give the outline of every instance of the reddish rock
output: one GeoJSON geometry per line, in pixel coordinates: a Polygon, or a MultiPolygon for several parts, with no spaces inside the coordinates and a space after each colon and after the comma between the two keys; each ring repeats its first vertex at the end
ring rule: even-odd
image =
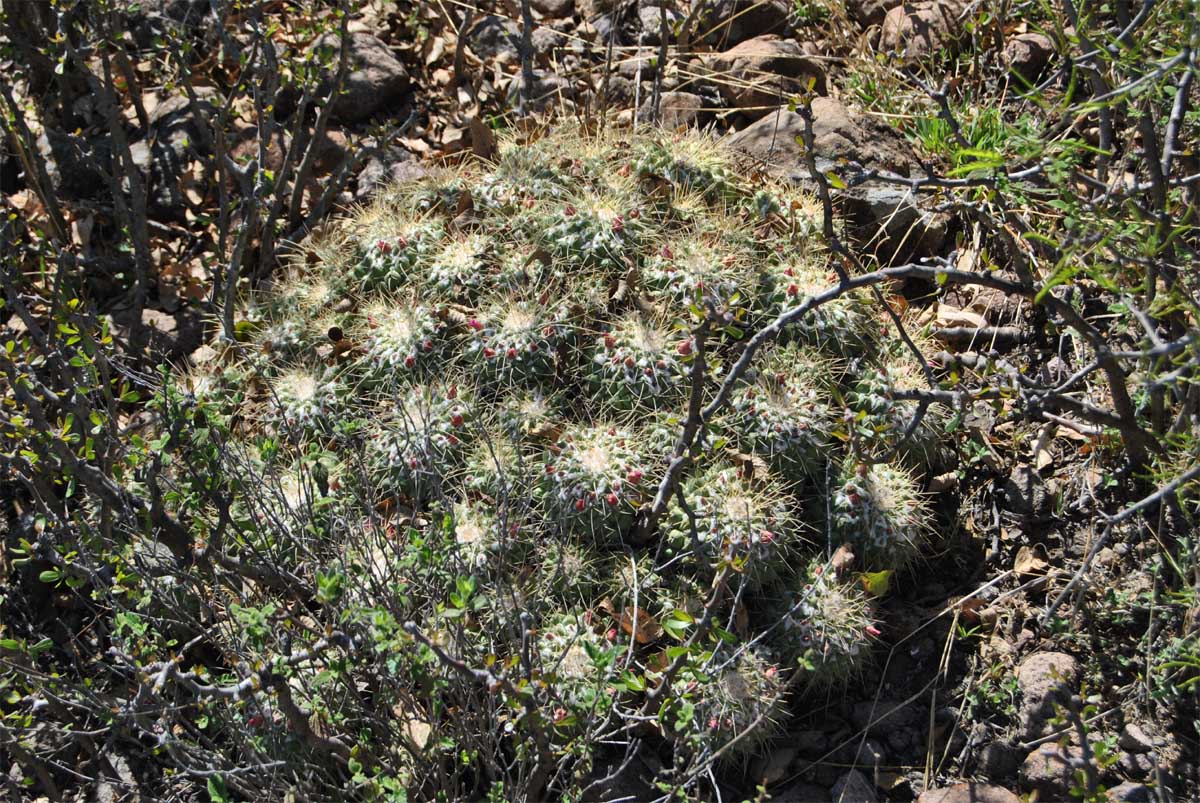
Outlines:
{"type": "Polygon", "coordinates": [[[925,791],[917,798],[917,803],[1020,803],[1019,797],[1012,792],[1001,787],[992,785],[975,783],[960,783],[952,786],[925,791]]]}
{"type": "Polygon", "coordinates": [[[715,77],[719,77],[719,90],[727,102],[753,117],[759,117],[783,103],[784,99],[805,89],[810,80],[814,82],[813,90],[821,96],[826,90],[824,70],[805,50],[799,43],[772,35],[766,35],[754,38],[706,59],[706,66],[715,77]]]}
{"type": "Polygon", "coordinates": [[[944,51],[954,53],[964,34],[964,27],[960,18],[964,9],[959,0],[921,0],[917,2],[906,3],[891,9],[886,15],[882,23],[878,47],[880,51],[898,54],[905,63],[914,63],[944,51]]]}

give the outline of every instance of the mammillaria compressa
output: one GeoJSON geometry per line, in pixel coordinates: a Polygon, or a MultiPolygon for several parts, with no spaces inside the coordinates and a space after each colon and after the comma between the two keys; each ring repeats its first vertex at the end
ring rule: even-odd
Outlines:
{"type": "MultiPolygon", "coordinates": [[[[236,437],[256,444],[264,464],[336,463],[338,478],[311,501],[303,549],[285,550],[296,574],[343,572],[355,593],[327,601],[344,623],[374,635],[376,650],[395,649],[381,633],[380,598],[428,633],[449,632],[443,657],[530,682],[528,698],[549,711],[537,726],[526,715],[509,721],[583,760],[591,755],[572,741],[592,723],[633,715],[651,698],[650,731],[680,754],[746,755],[785,725],[789,703],[806,687],[839,683],[868,659],[877,629],[860,575],[900,568],[918,558],[930,528],[919,488],[922,450],[898,448],[906,423],[890,400],[895,352],[874,297],[851,291],[818,308],[764,347],[698,434],[692,456],[650,532],[644,528],[701,374],[700,403],[712,402],[752,334],[837,281],[819,237],[819,206],[792,186],[749,177],[718,142],[693,134],[591,135],[562,131],[503,142],[491,163],[476,160],[394,189],[312,235],[285,274],[244,313],[258,334],[208,370],[221,381],[192,382],[201,404],[236,437]],[[844,542],[856,562],[834,566],[828,558],[844,542]],[[257,406],[251,427],[242,407],[257,406]]],[[[246,535],[246,549],[278,549],[279,533],[246,535]]]]}

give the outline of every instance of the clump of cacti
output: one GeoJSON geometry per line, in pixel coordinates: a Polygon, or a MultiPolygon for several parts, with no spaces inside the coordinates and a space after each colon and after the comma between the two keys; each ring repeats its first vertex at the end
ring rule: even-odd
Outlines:
{"type": "Polygon", "coordinates": [[[802,662],[814,681],[832,685],[847,683],[866,659],[869,648],[869,639],[879,634],[872,618],[868,598],[861,589],[836,579],[833,568],[828,562],[818,560],[813,562],[801,578],[803,584],[783,600],[779,617],[779,630],[772,640],[783,653],[802,662]]]}
{"type": "Polygon", "coordinates": [[[833,523],[838,533],[856,548],[872,568],[883,569],[906,565],[918,556],[924,543],[929,517],[921,498],[918,485],[910,472],[898,464],[872,464],[850,461],[843,466],[836,491],[833,495],[833,523]]]}
{"type": "Polygon", "coordinates": [[[850,293],[822,304],[762,350],[737,382],[728,379],[753,331],[838,283],[814,233],[811,203],[776,186],[746,180],[732,158],[710,139],[650,132],[631,141],[560,133],[542,141],[501,143],[495,164],[471,163],[388,193],[313,239],[269,297],[257,300],[245,358],[214,361],[206,388],[230,423],[251,402],[274,451],[331,454],[345,466],[339,481],[322,490],[317,507],[328,511],[321,546],[296,551],[295,576],[314,571],[322,559],[346,566],[352,589],[330,621],[357,622],[374,634],[389,620],[371,607],[370,589],[393,589],[405,615],[432,633],[460,627],[451,645],[464,667],[483,667],[521,688],[522,699],[495,703],[514,739],[573,739],[590,718],[634,711],[654,688],[658,734],[686,751],[746,756],[786,721],[789,679],[830,684],[851,675],[869,656],[874,623],[853,571],[840,578],[813,555],[831,539],[849,544],[863,570],[899,569],[918,557],[930,531],[915,462],[901,458],[875,463],[900,426],[894,351],[879,330],[886,320],[867,293],[850,293]],[[711,405],[725,381],[732,383],[682,454],[674,453],[692,404],[711,405]],[[672,464],[680,481],[663,484],[672,464]]]}
{"type": "Polygon", "coordinates": [[[756,646],[714,656],[702,667],[690,668],[682,673],[679,699],[683,705],[690,706],[690,716],[680,734],[697,750],[713,753],[723,750],[725,759],[743,758],[753,755],[779,733],[786,710],[786,677],[774,655],[765,647],[756,646]]]}

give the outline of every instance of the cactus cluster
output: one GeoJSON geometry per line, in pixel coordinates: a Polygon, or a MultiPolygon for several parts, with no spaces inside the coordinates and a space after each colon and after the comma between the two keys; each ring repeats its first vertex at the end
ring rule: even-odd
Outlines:
{"type": "Polygon", "coordinates": [[[474,607],[463,628],[500,621],[516,607],[533,613],[532,629],[496,627],[478,656],[471,637],[454,642],[467,664],[498,660],[511,668],[536,664],[557,723],[581,722],[618,703],[630,705],[661,679],[660,649],[695,626],[706,598],[721,608],[714,621],[746,620],[729,639],[702,641],[672,683],[658,733],[684,749],[717,751],[736,737],[735,755],[753,751],[787,718],[786,680],[802,670],[816,683],[837,683],[866,661],[875,629],[868,598],[851,571],[836,578],[825,557],[839,543],[849,543],[861,572],[903,567],[918,556],[929,532],[917,463],[876,460],[853,430],[867,426],[892,443],[906,423],[888,393],[896,384],[893,354],[879,332],[884,319],[871,296],[852,292],[823,305],[763,350],[715,417],[705,422],[679,488],[650,532],[642,526],[682,428],[701,345],[707,362],[702,400],[710,401],[753,332],[836,282],[814,233],[815,204],[786,185],[743,179],[733,157],[705,136],[649,132],[631,141],[563,132],[502,143],[494,164],[471,163],[392,191],[312,239],[273,294],[255,302],[260,324],[239,367],[224,359],[208,382],[215,409],[233,421],[245,403],[258,404],[281,453],[328,452],[345,466],[335,490],[339,513],[317,522],[325,549],[350,553],[369,579],[415,583],[416,564],[396,565],[407,539],[439,537],[497,611],[491,617],[474,607]],[[635,606],[653,618],[691,624],[637,633],[617,627],[623,610],[635,606]],[[378,549],[352,543],[364,520],[391,528],[378,549]],[[645,679],[614,691],[615,664],[645,679]],[[704,344],[697,343],[698,320],[714,321],[704,344]],[[498,646],[499,632],[528,634],[498,646]]]}

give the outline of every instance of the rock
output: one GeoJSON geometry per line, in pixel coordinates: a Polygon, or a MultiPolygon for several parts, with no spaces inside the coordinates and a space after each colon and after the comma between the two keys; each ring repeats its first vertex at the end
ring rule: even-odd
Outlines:
{"type": "Polygon", "coordinates": [[[652,79],[656,71],[657,61],[657,50],[653,48],[643,47],[614,58],[616,62],[616,73],[630,80],[645,80],[652,79]]]}
{"type": "Polygon", "coordinates": [[[648,44],[655,45],[660,44],[662,27],[661,17],[662,9],[666,8],[666,27],[669,42],[671,33],[679,23],[680,19],[679,13],[673,8],[668,5],[638,5],[638,17],[642,34],[642,41],[648,44]]]}
{"type": "Polygon", "coordinates": [[[793,746],[783,746],[773,750],[768,754],[759,756],[751,765],[750,774],[755,780],[768,785],[776,783],[787,776],[790,764],[796,757],[799,751],[793,746]]]}
{"type": "Polygon", "coordinates": [[[828,788],[805,782],[797,782],[771,794],[772,803],[827,803],[831,800],[828,788]]]}
{"type": "Polygon", "coordinates": [[[565,33],[543,25],[535,28],[531,35],[531,45],[535,54],[539,56],[548,56],[565,47],[568,41],[565,33]]]}
{"type": "Polygon", "coordinates": [[[1155,762],[1152,756],[1144,753],[1123,752],[1118,761],[1117,765],[1123,775],[1131,779],[1150,780],[1155,769],[1155,762]]]}
{"type": "Polygon", "coordinates": [[[1002,779],[1011,777],[1016,771],[1018,766],[1020,757],[1016,750],[1009,745],[999,742],[993,742],[986,745],[979,751],[978,760],[978,768],[980,773],[992,779],[1002,779]]]}
{"type": "Polygon", "coordinates": [[[833,803],[876,803],[877,799],[873,784],[860,772],[856,770],[851,770],[840,777],[833,785],[831,789],[831,796],[833,803]]]}
{"type": "Polygon", "coordinates": [[[521,36],[520,26],[513,20],[494,15],[488,15],[478,21],[467,35],[467,44],[475,55],[486,61],[495,60],[503,55],[514,60],[519,60],[521,36]]]}
{"type": "Polygon", "coordinates": [[[1072,746],[1062,747],[1053,743],[1043,745],[1029,753],[1020,768],[1019,774],[1023,784],[1039,792],[1043,798],[1054,800],[1068,800],[1070,788],[1074,785],[1074,769],[1071,762],[1081,758],[1080,750],[1072,746]]]}
{"type": "Polygon", "coordinates": [[[1026,739],[1036,739],[1045,734],[1046,720],[1054,715],[1054,704],[1063,702],[1073,691],[1079,673],[1078,664],[1072,656],[1056,652],[1042,652],[1028,656],[1020,664],[1017,670],[1018,681],[1022,694],[1022,703],[1020,713],[1021,729],[1026,739]]]}
{"type": "Polygon", "coordinates": [[[1124,781],[1106,792],[1107,799],[1116,803],[1150,803],[1153,799],[1152,790],[1146,785],[1129,781],[1124,781]]]}
{"type": "Polygon", "coordinates": [[[867,701],[855,704],[851,712],[851,720],[854,726],[872,736],[884,736],[888,731],[905,727],[915,721],[918,711],[917,706],[898,701],[884,699],[877,702],[867,701]]]}
{"type": "Polygon", "coordinates": [[[1154,739],[1147,734],[1137,723],[1127,723],[1122,730],[1119,739],[1119,745],[1125,750],[1136,753],[1150,753],[1154,748],[1154,739]]]}
{"type": "MultiPolygon", "coordinates": [[[[850,224],[850,234],[859,246],[871,250],[881,261],[890,262],[901,258],[930,256],[940,252],[949,233],[950,216],[922,208],[913,194],[900,187],[876,183],[837,194],[839,212],[850,224]]],[[[812,100],[814,149],[818,171],[829,171],[845,161],[906,176],[916,159],[901,133],[885,124],[854,114],[837,100],[819,97],[812,100]]],[[[793,179],[810,185],[811,177],[797,143],[804,130],[801,114],[780,109],[731,137],[730,144],[793,179]]]]}
{"type": "Polygon", "coordinates": [[[889,10],[882,21],[878,48],[881,52],[897,54],[904,63],[912,64],[943,51],[954,52],[963,35],[963,25],[959,18],[965,9],[959,0],[920,0],[916,2],[905,3],[889,10]]]}
{"type": "Polygon", "coordinates": [[[1029,32],[1014,37],[1007,42],[1004,52],[1004,57],[1011,71],[1019,77],[1024,83],[1032,85],[1038,81],[1055,52],[1054,44],[1050,38],[1041,33],[1029,32]]]}
{"type": "Polygon", "coordinates": [[[768,34],[784,35],[788,34],[791,4],[785,0],[717,0],[709,6],[702,22],[693,29],[699,33],[708,32],[707,40],[720,47],[730,47],[752,38],[768,34]]]}
{"type": "MultiPolygon", "coordinates": [[[[669,129],[701,126],[711,118],[711,112],[704,112],[704,100],[698,95],[686,92],[665,92],[660,96],[659,121],[662,126],[669,129]]],[[[639,120],[648,121],[654,117],[649,98],[639,111],[639,120]]]]}
{"type": "Polygon", "coordinates": [[[864,28],[882,23],[887,13],[899,4],[902,0],[846,0],[846,10],[850,17],[864,28]]]}
{"type": "Polygon", "coordinates": [[[134,42],[139,49],[148,49],[154,46],[155,38],[165,38],[169,41],[181,29],[185,32],[192,32],[199,28],[212,11],[210,0],[144,0],[136,4],[131,4],[124,22],[126,30],[132,35],[134,42]]]}
{"type": "Polygon", "coordinates": [[[819,730],[807,730],[789,734],[787,741],[796,748],[802,755],[811,756],[823,754],[828,749],[828,738],[824,732],[819,730]]]}
{"type": "Polygon", "coordinates": [[[1010,791],[998,786],[968,782],[956,784],[952,786],[923,792],[917,799],[917,803],[1020,803],[1020,798],[1010,791]]]}
{"type": "MultiPolygon", "coordinates": [[[[334,103],[333,116],[345,122],[356,122],[365,120],[397,103],[409,89],[410,80],[406,69],[383,41],[367,33],[350,33],[347,71],[341,92],[334,103]]],[[[337,64],[340,42],[337,34],[327,33],[318,39],[313,47],[330,49],[333,53],[326,82],[331,82],[337,64]]]]}
{"type": "Polygon", "coordinates": [[[1021,465],[1014,469],[1002,486],[1007,502],[1007,511],[1031,522],[1041,521],[1049,518],[1052,512],[1052,500],[1045,483],[1035,469],[1028,465],[1021,465]]]}
{"type": "MultiPolygon", "coordinates": [[[[534,79],[528,101],[530,109],[536,113],[541,113],[553,108],[570,104],[574,97],[574,87],[568,79],[554,72],[546,70],[534,70],[534,79]]],[[[524,83],[523,77],[519,72],[508,87],[508,103],[516,108],[521,100],[524,83]]]]}
{"type": "Polygon", "coordinates": [[[531,7],[545,17],[552,18],[562,18],[571,16],[575,8],[575,4],[574,0],[531,0],[531,7]]]}
{"type": "Polygon", "coordinates": [[[722,77],[718,87],[725,100],[751,117],[760,117],[772,108],[780,105],[785,97],[802,91],[811,79],[815,81],[814,90],[822,96],[826,90],[824,70],[794,41],[781,39],[774,35],[763,35],[741,43],[730,49],[705,58],[705,67],[713,74],[722,77]]]}
{"type": "Polygon", "coordinates": [[[107,184],[102,167],[112,165],[112,147],[110,139],[106,136],[86,138],[50,127],[44,130],[37,140],[37,146],[43,157],[48,175],[56,193],[70,200],[94,199],[107,192],[107,184]]]}
{"type": "MultiPolygon", "coordinates": [[[[812,101],[814,146],[818,169],[829,170],[840,160],[855,162],[869,168],[877,168],[907,176],[911,166],[916,160],[911,149],[900,133],[884,123],[853,113],[840,102],[832,98],[818,97],[812,101]]],[[[775,113],[763,118],[730,138],[731,145],[771,165],[778,171],[807,178],[807,170],[795,138],[803,133],[803,120],[799,113],[780,109],[775,113]]]]}
{"type": "MultiPolygon", "coordinates": [[[[609,75],[606,89],[608,109],[627,107],[632,105],[635,101],[635,83],[631,80],[620,75],[609,75]]],[[[601,80],[597,85],[596,93],[597,102],[601,91],[605,85],[601,80]]]]}
{"type": "Polygon", "coordinates": [[[850,232],[859,249],[873,253],[883,262],[892,262],[899,259],[929,257],[941,253],[951,222],[950,215],[922,208],[913,193],[900,186],[873,184],[857,188],[846,195],[841,207],[851,226],[850,232]]]}
{"type": "MultiPolygon", "coordinates": [[[[150,128],[145,138],[131,144],[130,149],[133,160],[147,180],[147,213],[152,219],[184,221],[185,217],[185,200],[182,183],[191,161],[205,156],[207,150],[203,132],[198,124],[190,101],[184,94],[174,94],[161,102],[146,106],[150,128]]],[[[199,87],[197,102],[204,104],[215,98],[215,92],[207,87],[199,87]]]]}

